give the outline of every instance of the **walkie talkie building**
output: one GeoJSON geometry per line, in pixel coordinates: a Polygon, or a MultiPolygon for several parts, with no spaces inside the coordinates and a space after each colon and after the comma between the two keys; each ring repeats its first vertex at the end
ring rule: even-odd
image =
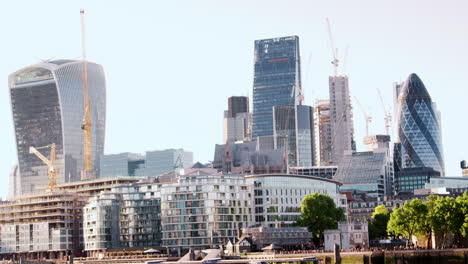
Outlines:
{"type": "MultiPolygon", "coordinates": [[[[40,63],[21,69],[9,76],[9,86],[17,149],[20,178],[21,190],[22,194],[34,192],[37,188],[48,184],[48,168],[39,158],[29,152],[30,146],[40,147],[55,143],[57,148],[57,183],[73,182],[80,179],[79,173],[83,166],[83,133],[81,127],[83,119],[83,62],[75,60],[54,60],[40,63]]],[[[87,62],[88,87],[91,106],[93,166],[97,171],[99,163],[99,157],[103,154],[105,134],[106,106],[106,89],[104,72],[102,66],[91,62],[87,62]]],[[[40,150],[43,155],[50,157],[49,149],[45,148],[40,150]]]]}

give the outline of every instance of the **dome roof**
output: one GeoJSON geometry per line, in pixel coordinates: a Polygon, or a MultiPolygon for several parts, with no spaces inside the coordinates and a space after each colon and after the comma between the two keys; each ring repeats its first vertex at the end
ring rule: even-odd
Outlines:
{"type": "Polygon", "coordinates": [[[431,98],[426,88],[421,80],[417,74],[413,73],[409,75],[409,76],[404,83],[401,88],[400,92],[399,99],[427,99],[431,100],[431,98]]]}

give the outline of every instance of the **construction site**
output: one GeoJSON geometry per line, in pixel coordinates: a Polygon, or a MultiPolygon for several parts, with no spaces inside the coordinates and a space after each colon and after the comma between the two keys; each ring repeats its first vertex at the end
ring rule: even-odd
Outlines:
{"type": "Polygon", "coordinates": [[[62,259],[68,255],[81,256],[84,248],[83,239],[83,208],[91,197],[103,191],[108,191],[114,186],[137,182],[136,178],[111,178],[91,180],[56,186],[52,189],[45,190],[43,194],[21,196],[14,201],[5,201],[0,204],[0,258],[17,260],[23,257],[27,259],[62,259]]]}
{"type": "MultiPolygon", "coordinates": [[[[113,186],[134,183],[139,179],[129,177],[96,179],[96,170],[93,166],[92,131],[91,107],[88,84],[88,63],[86,59],[84,18],[84,10],[80,10],[82,45],[82,52],[80,84],[82,83],[83,95],[83,116],[81,127],[73,128],[77,131],[81,130],[83,139],[82,150],[78,150],[82,155],[82,167],[79,180],[72,179],[69,171],[68,179],[64,182],[65,175],[64,164],[66,159],[63,148],[65,144],[55,135],[56,141],[43,146],[24,146],[23,142],[35,142],[36,138],[46,134],[53,135],[56,124],[49,124],[45,134],[41,128],[33,129],[36,133],[17,136],[19,156],[34,162],[34,169],[26,173],[38,179],[45,179],[45,172],[43,168],[47,168],[47,174],[48,182],[39,182],[31,185],[31,189],[0,203],[0,258],[16,260],[25,259],[63,259],[68,255],[81,256],[84,248],[83,239],[83,209],[89,198],[104,191],[109,191],[113,186]],[[57,173],[61,175],[59,185],[57,181],[57,173]]],[[[39,85],[52,82],[53,75],[49,65],[55,66],[73,63],[76,67],[76,61],[64,60],[59,60],[43,63],[43,68],[28,68],[12,75],[10,83],[15,90],[16,94],[28,92],[28,89],[35,88],[30,84],[39,85]]],[[[36,104],[46,111],[55,107],[47,102],[40,101],[36,104]]],[[[36,114],[38,109],[26,110],[21,113],[26,118],[36,114]]],[[[20,99],[32,97],[25,93],[20,99]]],[[[15,108],[17,103],[13,98],[12,103],[15,108]]],[[[41,120],[45,117],[39,116],[36,120],[41,120]]],[[[58,116],[51,116],[53,121],[58,116]]]]}

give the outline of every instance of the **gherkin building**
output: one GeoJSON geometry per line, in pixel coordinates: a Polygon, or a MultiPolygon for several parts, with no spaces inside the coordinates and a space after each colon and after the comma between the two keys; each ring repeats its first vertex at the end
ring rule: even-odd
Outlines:
{"type": "Polygon", "coordinates": [[[444,159],[443,154],[440,119],[440,115],[426,88],[420,78],[413,72],[406,80],[401,87],[398,94],[397,105],[397,142],[395,152],[397,170],[407,168],[414,168],[429,167],[440,172],[441,175],[445,175],[444,159]]]}

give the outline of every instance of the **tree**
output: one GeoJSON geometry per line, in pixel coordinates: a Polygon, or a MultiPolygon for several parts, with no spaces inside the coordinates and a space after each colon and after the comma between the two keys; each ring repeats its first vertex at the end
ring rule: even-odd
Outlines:
{"type": "Polygon", "coordinates": [[[402,207],[397,208],[390,214],[390,218],[387,227],[388,233],[396,236],[400,235],[404,236],[407,240],[407,246],[409,240],[412,239],[412,236],[418,233],[423,232],[422,227],[428,212],[427,205],[420,200],[416,198],[409,202],[407,200],[402,207]]]}
{"type": "Polygon", "coordinates": [[[376,207],[375,206],[374,212],[369,222],[369,235],[371,239],[376,239],[386,237],[387,233],[387,225],[390,218],[390,214],[388,210],[385,206],[386,205],[380,205],[376,207]]]}
{"type": "Polygon", "coordinates": [[[458,203],[461,210],[460,212],[464,217],[464,221],[461,227],[460,228],[460,232],[464,237],[468,236],[468,196],[467,192],[464,192],[463,196],[459,196],[456,198],[456,202],[458,203]]]}
{"type": "Polygon", "coordinates": [[[464,230],[463,226],[465,225],[466,214],[464,214],[463,209],[463,197],[457,199],[450,197],[439,197],[431,199],[434,201],[433,210],[431,210],[429,217],[430,225],[436,236],[437,237],[442,239],[441,247],[444,248],[447,246],[448,238],[450,234],[453,234],[458,241],[459,241],[464,230]]]}
{"type": "Polygon", "coordinates": [[[327,195],[316,193],[305,196],[301,203],[301,216],[297,224],[299,226],[307,227],[309,231],[313,233],[313,240],[316,245],[319,245],[323,243],[324,231],[326,229],[336,229],[338,222],[344,220],[344,209],[336,206],[332,198],[327,195]]]}

